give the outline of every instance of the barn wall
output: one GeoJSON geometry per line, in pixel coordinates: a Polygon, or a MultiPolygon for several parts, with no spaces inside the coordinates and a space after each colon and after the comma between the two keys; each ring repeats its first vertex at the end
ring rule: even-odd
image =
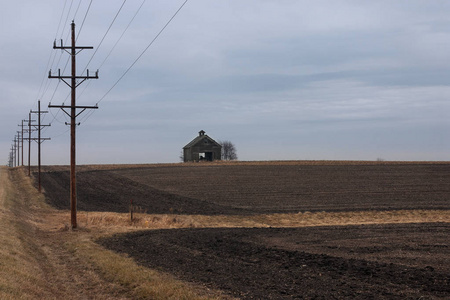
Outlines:
{"type": "Polygon", "coordinates": [[[211,158],[214,160],[221,160],[221,146],[216,143],[210,139],[206,136],[204,136],[206,137],[200,140],[189,148],[184,148],[184,160],[185,162],[190,161],[198,161],[199,159],[199,153],[211,152],[213,157],[211,158]]]}

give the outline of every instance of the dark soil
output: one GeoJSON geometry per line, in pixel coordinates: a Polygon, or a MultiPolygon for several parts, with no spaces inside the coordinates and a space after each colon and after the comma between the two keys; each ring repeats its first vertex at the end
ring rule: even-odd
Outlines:
{"type": "MultiPolygon", "coordinates": [[[[99,170],[79,172],[77,177],[78,205],[79,210],[99,211],[127,212],[131,199],[144,210],[151,213],[206,214],[239,214],[282,213],[312,211],[396,210],[401,209],[450,209],[450,164],[385,164],[363,165],[264,165],[213,165],[169,166],[107,170],[99,170]]],[[[57,208],[69,210],[69,171],[50,171],[42,174],[42,182],[48,201],[57,208]]]]}
{"type": "Polygon", "coordinates": [[[122,234],[99,240],[100,244],[110,249],[130,255],[143,265],[169,272],[184,280],[202,284],[212,288],[220,289],[234,296],[244,299],[450,299],[450,253],[448,241],[450,224],[443,224],[410,224],[304,228],[228,229],[195,229],[144,231],[128,234],[122,234]]]}
{"type": "MultiPolygon", "coordinates": [[[[143,265],[169,272],[182,279],[225,291],[231,295],[244,299],[450,299],[450,276],[449,223],[444,223],[426,224],[375,225],[302,228],[194,229],[143,231],[100,239],[99,243],[113,250],[130,255],[143,265]]],[[[135,205],[150,213],[205,214],[209,215],[226,214],[249,214],[309,211],[346,211],[416,209],[450,209],[450,164],[417,164],[311,165],[287,164],[281,165],[260,163],[253,165],[179,165],[80,171],[78,175],[78,210],[127,212],[131,198],[135,205]]],[[[47,201],[59,209],[69,209],[69,172],[49,168],[41,177],[47,201]]]]}
{"type": "MultiPolygon", "coordinates": [[[[127,178],[110,171],[90,171],[86,172],[80,172],[77,176],[77,207],[79,210],[90,211],[129,212],[130,200],[134,200],[132,205],[144,212],[160,214],[167,214],[171,213],[184,214],[199,214],[200,212],[207,215],[228,214],[237,214],[244,213],[242,209],[224,206],[163,191],[127,178]]],[[[50,204],[59,209],[70,209],[70,172],[59,171],[57,172],[46,172],[41,175],[41,181],[45,191],[46,199],[50,204]]]]}

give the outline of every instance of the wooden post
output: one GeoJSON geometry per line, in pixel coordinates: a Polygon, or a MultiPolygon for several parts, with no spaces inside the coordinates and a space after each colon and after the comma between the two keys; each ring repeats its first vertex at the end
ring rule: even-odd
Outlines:
{"type": "Polygon", "coordinates": [[[133,221],[133,201],[134,200],[130,199],[130,217],[132,223],[133,221]]]}

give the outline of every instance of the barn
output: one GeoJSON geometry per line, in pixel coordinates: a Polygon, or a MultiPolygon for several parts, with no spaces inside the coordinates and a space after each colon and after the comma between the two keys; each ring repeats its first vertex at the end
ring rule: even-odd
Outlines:
{"type": "Polygon", "coordinates": [[[205,160],[206,161],[221,160],[221,154],[222,146],[210,137],[204,133],[206,131],[201,130],[196,138],[195,138],[183,148],[183,156],[184,162],[195,161],[201,161],[205,160]]]}

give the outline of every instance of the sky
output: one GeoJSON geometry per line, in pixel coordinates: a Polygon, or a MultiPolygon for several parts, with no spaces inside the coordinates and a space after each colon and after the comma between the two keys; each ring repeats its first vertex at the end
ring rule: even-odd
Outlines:
{"type": "MultiPolygon", "coordinates": [[[[42,124],[52,125],[43,129],[42,137],[52,138],[42,143],[42,164],[70,164],[70,144],[69,119],[59,108],[48,108],[49,103],[56,105],[70,105],[70,89],[64,82],[48,78],[48,73],[70,75],[69,54],[53,47],[54,41],[70,46],[70,24],[74,19],[78,46],[94,46],[77,53],[77,75],[85,76],[87,67],[91,75],[99,69],[99,78],[81,82],[77,89],[77,105],[98,106],[98,110],[86,110],[77,117],[77,164],[150,163],[180,162],[181,149],[203,130],[213,139],[231,141],[236,147],[239,160],[331,160],[450,161],[450,1],[388,0],[384,1],[338,0],[331,1],[273,0],[146,0],[28,0],[12,1],[0,0],[0,163],[7,164],[11,147],[22,120],[28,119],[30,110],[36,111],[39,99],[43,111],[42,124]],[[181,6],[181,9],[158,37],[154,39],[181,6]]],[[[37,142],[32,142],[31,163],[37,164],[37,142]]],[[[25,165],[28,147],[25,143],[25,165]]]]}

